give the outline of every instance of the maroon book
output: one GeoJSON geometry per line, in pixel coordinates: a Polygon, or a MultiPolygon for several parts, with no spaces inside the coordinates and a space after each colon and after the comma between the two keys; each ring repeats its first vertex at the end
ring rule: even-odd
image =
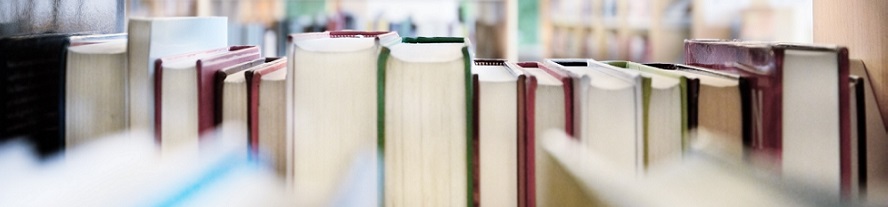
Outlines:
{"type": "MultiPolygon", "coordinates": [[[[517,153],[515,158],[517,161],[517,181],[518,187],[517,198],[519,206],[526,206],[524,203],[526,188],[525,172],[526,167],[524,161],[526,154],[526,145],[525,141],[526,131],[526,116],[525,111],[526,103],[525,99],[526,95],[526,74],[515,65],[501,59],[474,59],[474,66],[504,66],[510,74],[517,78],[516,85],[517,122],[516,121],[517,134],[515,141],[517,149],[517,153]]],[[[474,107],[479,110],[475,110],[473,116],[476,126],[475,137],[473,137],[473,143],[475,151],[474,161],[475,163],[474,174],[476,197],[480,199],[480,186],[484,184],[480,179],[480,152],[479,154],[480,147],[479,143],[480,121],[479,115],[481,110],[479,106],[480,96],[480,86],[476,73],[473,78],[474,84],[474,107]]]]}
{"type": "MultiPolygon", "coordinates": [[[[524,99],[525,103],[523,106],[524,112],[519,114],[519,119],[523,113],[524,122],[523,126],[518,128],[525,129],[523,143],[524,149],[518,151],[524,153],[521,162],[524,166],[519,174],[523,174],[523,185],[518,185],[523,192],[519,193],[524,199],[519,204],[525,206],[536,206],[536,190],[535,155],[536,151],[535,140],[536,140],[535,133],[536,120],[535,119],[536,105],[535,105],[538,82],[535,76],[525,71],[526,76],[525,93],[524,99]]],[[[562,71],[557,69],[551,69],[538,62],[521,62],[516,64],[522,68],[539,68],[562,82],[565,100],[564,112],[565,116],[565,132],[569,135],[574,136],[573,101],[573,81],[566,71],[562,71]]]]}
{"type": "Polygon", "coordinates": [[[249,145],[251,152],[255,155],[258,151],[258,142],[261,137],[259,137],[259,112],[259,93],[262,76],[281,69],[286,70],[287,64],[287,58],[275,57],[273,58],[266,58],[265,63],[247,70],[245,75],[247,80],[248,112],[249,145]]]}
{"type": "Polygon", "coordinates": [[[198,88],[197,94],[198,106],[198,133],[202,139],[204,133],[215,129],[215,106],[214,102],[216,93],[214,93],[216,72],[223,68],[229,67],[260,58],[260,52],[258,46],[231,46],[231,47],[188,53],[179,55],[161,58],[157,59],[155,65],[156,69],[155,84],[155,136],[158,142],[161,141],[162,123],[162,89],[163,71],[162,67],[165,62],[172,62],[180,60],[185,60],[196,57],[201,56],[195,63],[197,68],[196,81],[198,88]]]}
{"type": "MultiPolygon", "coordinates": [[[[837,84],[829,87],[838,87],[838,109],[821,112],[838,111],[838,131],[837,140],[839,144],[840,186],[841,195],[846,196],[850,192],[851,172],[849,90],[849,70],[848,50],[843,47],[835,47],[773,43],[765,43],[734,41],[708,40],[686,40],[685,45],[685,64],[714,69],[720,71],[739,75],[748,78],[752,93],[753,113],[752,139],[750,145],[754,158],[765,157],[777,167],[787,165],[785,154],[785,133],[799,133],[795,131],[784,131],[784,123],[790,118],[784,117],[784,98],[788,95],[797,95],[789,92],[784,81],[795,77],[785,76],[787,64],[806,64],[797,62],[789,62],[790,58],[797,61],[804,60],[792,55],[801,53],[808,54],[819,53],[834,54],[837,65],[828,67],[835,68],[838,77],[835,81],[819,82],[804,82],[811,90],[820,84],[828,85],[837,84]]],[[[813,69],[805,69],[807,73],[820,72],[813,69]]],[[[808,102],[813,104],[825,102],[808,102]]],[[[819,59],[809,59],[815,61],[819,59]]],[[[810,100],[800,100],[806,102],[810,100]]]]}

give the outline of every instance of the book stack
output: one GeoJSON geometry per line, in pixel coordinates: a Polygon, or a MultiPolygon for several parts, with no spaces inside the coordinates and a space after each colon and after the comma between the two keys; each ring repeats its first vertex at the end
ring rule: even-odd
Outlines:
{"type": "Polygon", "coordinates": [[[782,204],[783,193],[800,189],[816,189],[813,197],[835,201],[863,198],[874,175],[867,141],[886,136],[871,89],[862,62],[850,60],[845,47],[743,41],[689,40],[684,43],[684,63],[647,63],[585,59],[549,59],[539,62],[514,62],[497,59],[474,59],[473,46],[462,37],[401,37],[395,32],[338,31],[290,34],[286,57],[262,57],[260,46],[228,45],[225,17],[132,18],[127,35],[42,34],[0,38],[0,121],[2,138],[26,137],[44,154],[75,148],[114,133],[148,134],[161,157],[199,156],[215,140],[231,139],[250,161],[270,169],[299,204],[313,206],[342,204],[342,195],[368,195],[361,203],[384,206],[529,206],[646,205],[668,201],[683,202],[664,186],[705,194],[702,184],[673,182],[699,175],[756,197],[763,192],[778,192],[770,204],[782,204]],[[708,164],[686,175],[672,175],[661,170],[698,162],[701,156],[714,163],[730,163],[744,170],[765,172],[774,178],[761,179],[714,169],[708,164]],[[785,189],[768,185],[742,185],[736,180],[769,181],[775,180],[799,188],[785,189]],[[638,201],[623,200],[653,194],[638,201]]]}

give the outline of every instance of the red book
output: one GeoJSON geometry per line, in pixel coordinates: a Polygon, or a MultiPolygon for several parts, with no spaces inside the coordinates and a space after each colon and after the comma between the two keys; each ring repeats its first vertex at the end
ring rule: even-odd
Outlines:
{"type": "MultiPolygon", "coordinates": [[[[266,138],[260,136],[260,125],[268,123],[262,123],[265,117],[260,117],[260,104],[262,104],[260,95],[263,94],[261,90],[266,90],[268,89],[262,89],[263,82],[269,82],[269,80],[263,80],[263,77],[277,71],[281,71],[286,72],[287,58],[278,57],[266,58],[263,64],[250,68],[246,71],[248,103],[248,114],[249,142],[251,151],[254,155],[260,151],[260,139],[266,138]]],[[[280,98],[284,97],[283,91],[279,91],[282,92],[276,97],[280,98]]],[[[282,114],[286,111],[277,111],[276,113],[282,114]]],[[[286,103],[282,101],[283,102],[278,103],[282,105],[286,103]]],[[[285,123],[285,120],[280,121],[285,123]]]]}
{"type": "Polygon", "coordinates": [[[536,192],[537,160],[543,154],[535,137],[548,129],[563,129],[568,135],[573,135],[574,122],[573,115],[573,82],[569,75],[564,71],[549,68],[539,62],[522,62],[518,64],[527,76],[526,81],[524,112],[524,147],[522,159],[524,173],[522,198],[526,198],[522,206],[536,206],[539,197],[536,192]],[[549,118],[563,119],[562,124],[549,118]]]}
{"type": "Polygon", "coordinates": [[[851,172],[849,90],[849,67],[848,52],[846,48],[840,47],[733,41],[705,40],[690,40],[685,42],[685,64],[709,68],[748,77],[752,93],[753,121],[751,147],[753,152],[749,158],[753,162],[772,168],[786,177],[823,184],[822,188],[834,190],[839,194],[848,195],[851,182],[851,172]]]}
{"type": "Polygon", "coordinates": [[[234,46],[230,47],[189,53],[157,59],[155,63],[155,134],[157,141],[162,143],[166,139],[186,139],[192,136],[203,137],[205,133],[215,128],[215,103],[215,75],[218,70],[260,58],[259,48],[255,46],[234,46]]]}

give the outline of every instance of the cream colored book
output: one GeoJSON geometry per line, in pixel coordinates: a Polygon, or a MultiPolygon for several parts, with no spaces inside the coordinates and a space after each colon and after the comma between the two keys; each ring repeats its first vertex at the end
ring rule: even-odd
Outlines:
{"type": "MultiPolygon", "coordinates": [[[[382,47],[400,41],[400,37],[395,32],[375,32],[337,31],[336,32],[304,33],[291,35],[286,95],[286,129],[288,160],[287,178],[297,194],[310,206],[330,205],[329,202],[353,161],[363,151],[377,152],[378,141],[377,132],[377,61],[382,47]]],[[[363,188],[358,191],[369,191],[377,195],[378,188],[363,188]]],[[[376,177],[377,169],[365,173],[372,173],[376,177]]],[[[379,182],[375,179],[369,182],[379,182]]]]}

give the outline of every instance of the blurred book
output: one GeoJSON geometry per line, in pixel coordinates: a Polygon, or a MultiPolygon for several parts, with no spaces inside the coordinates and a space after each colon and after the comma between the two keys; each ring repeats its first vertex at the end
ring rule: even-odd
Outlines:
{"type": "Polygon", "coordinates": [[[156,62],[156,70],[154,106],[155,132],[156,139],[164,150],[169,148],[193,146],[195,150],[200,139],[206,138],[215,127],[215,76],[220,69],[255,60],[260,58],[259,48],[255,46],[232,46],[223,48],[194,52],[159,58],[156,62]]]}
{"type": "Polygon", "coordinates": [[[248,145],[249,130],[243,130],[248,128],[248,82],[245,74],[247,70],[255,66],[265,63],[267,59],[260,58],[238,64],[218,70],[214,77],[214,103],[215,107],[214,116],[214,122],[221,134],[245,138],[242,143],[245,149],[248,145]]]}
{"type": "Polygon", "coordinates": [[[65,102],[66,54],[69,43],[69,37],[76,35],[68,33],[44,33],[6,37],[0,38],[0,84],[0,115],[0,141],[5,141],[17,138],[27,139],[37,150],[40,154],[45,156],[64,149],[65,139],[65,102]]]}
{"type": "Polygon", "coordinates": [[[854,205],[853,201],[844,202],[836,197],[831,197],[821,189],[800,183],[783,180],[776,176],[761,173],[754,168],[742,163],[720,160],[704,153],[691,153],[683,161],[657,167],[650,170],[643,176],[622,173],[614,160],[601,155],[600,151],[583,147],[579,141],[570,138],[562,132],[551,130],[544,135],[543,145],[546,155],[552,157],[555,161],[552,171],[582,189],[580,194],[562,198],[581,201],[576,205],[654,206],[820,206],[854,205]]]}
{"type": "Polygon", "coordinates": [[[286,119],[286,99],[287,58],[278,57],[276,58],[266,58],[263,63],[252,67],[245,71],[245,76],[247,83],[247,111],[249,128],[249,148],[254,156],[260,161],[269,165],[279,175],[285,175],[287,170],[287,145],[288,141],[286,135],[287,128],[286,119]]]}
{"type": "Polygon", "coordinates": [[[687,77],[690,82],[699,82],[690,85],[689,96],[689,124],[691,128],[691,137],[694,141],[692,148],[706,148],[718,151],[732,159],[738,161],[745,159],[745,147],[749,144],[751,133],[751,121],[750,112],[752,103],[748,100],[750,95],[748,80],[744,77],[703,68],[678,64],[646,64],[661,69],[665,72],[687,77]]]}
{"type": "Polygon", "coordinates": [[[754,42],[707,40],[689,40],[685,42],[686,56],[685,63],[696,66],[707,67],[750,78],[753,94],[753,134],[751,146],[755,153],[752,157],[753,161],[770,168],[786,177],[814,182],[833,190],[835,196],[849,196],[851,188],[851,162],[848,91],[848,53],[845,47],[781,44],[754,42]]]}
{"type": "Polygon", "coordinates": [[[523,163],[523,167],[519,167],[519,171],[523,171],[522,182],[519,182],[519,188],[524,190],[520,193],[519,202],[526,206],[545,205],[551,205],[558,206],[571,204],[569,200],[562,200],[557,197],[563,194],[573,194],[572,188],[566,188],[556,179],[552,176],[548,176],[548,170],[553,163],[543,152],[539,138],[545,130],[554,129],[564,130],[569,134],[573,133],[574,123],[573,105],[574,101],[573,80],[568,76],[567,71],[552,69],[539,62],[522,62],[517,64],[525,71],[527,83],[524,107],[525,135],[523,147],[519,152],[524,152],[519,166],[523,163]]]}
{"type": "MultiPolygon", "coordinates": [[[[287,138],[292,139],[288,144],[288,165],[291,184],[301,186],[294,190],[310,196],[306,203],[313,205],[322,205],[329,201],[339,181],[354,154],[363,150],[377,152],[378,142],[381,137],[377,133],[378,128],[377,101],[379,56],[381,47],[399,42],[400,38],[396,32],[334,31],[333,32],[303,33],[291,35],[287,90],[286,94],[287,112],[287,138]]],[[[378,170],[371,170],[372,178],[377,178],[378,170]]]]}
{"type": "Polygon", "coordinates": [[[293,206],[295,201],[290,197],[280,179],[276,178],[271,171],[249,162],[246,158],[245,149],[232,145],[233,137],[210,139],[202,147],[202,153],[196,156],[178,151],[160,157],[149,134],[136,131],[109,135],[68,149],[63,156],[54,156],[40,163],[19,143],[0,145],[0,168],[4,169],[0,182],[9,187],[0,189],[0,206],[132,206],[136,205],[169,206],[183,205],[190,206],[215,206],[224,205],[247,206],[251,205],[272,206],[293,206]]]}
{"type": "Polygon", "coordinates": [[[646,142],[645,112],[647,111],[650,96],[645,95],[651,90],[651,79],[642,75],[635,71],[625,70],[593,60],[577,59],[550,59],[546,61],[550,67],[568,71],[573,79],[575,97],[574,98],[574,134],[586,147],[600,151],[603,156],[613,160],[630,174],[642,174],[645,168],[644,158],[647,152],[643,148],[646,142]]]}
{"type": "Polygon", "coordinates": [[[644,153],[643,162],[646,167],[658,164],[663,160],[680,158],[689,141],[687,135],[689,135],[687,121],[687,79],[683,76],[666,73],[652,67],[633,62],[623,61],[605,61],[605,63],[621,69],[636,71],[645,77],[650,77],[650,89],[642,94],[647,100],[643,115],[644,133],[644,144],[642,149],[644,153]]]}
{"type": "MultiPolygon", "coordinates": [[[[79,46],[71,46],[67,50],[64,97],[65,107],[64,111],[65,145],[67,149],[113,133],[119,133],[127,130],[126,95],[127,43],[124,35],[117,39],[81,41],[79,46]]],[[[76,44],[72,38],[72,45],[76,44]]]]}

